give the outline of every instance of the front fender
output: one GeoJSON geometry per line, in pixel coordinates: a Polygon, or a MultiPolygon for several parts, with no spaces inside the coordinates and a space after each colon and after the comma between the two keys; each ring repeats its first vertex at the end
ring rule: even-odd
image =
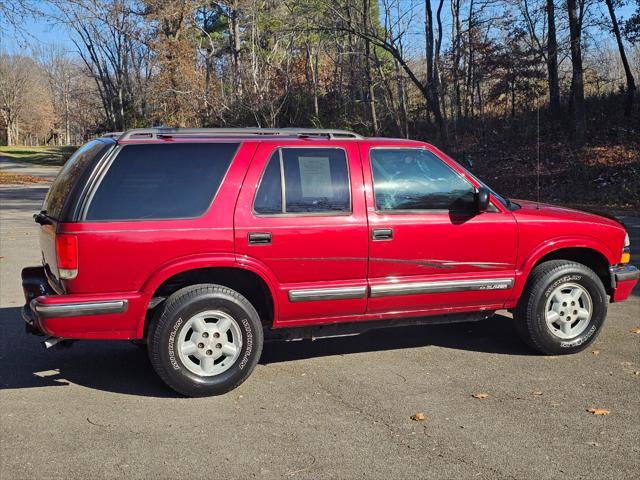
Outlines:
{"type": "Polygon", "coordinates": [[[548,239],[538,245],[533,249],[519,262],[516,271],[516,279],[511,298],[509,299],[507,307],[510,308],[514,307],[521,295],[527,280],[532,270],[541,259],[552,252],[566,248],[583,248],[592,250],[601,255],[606,259],[609,265],[615,264],[617,261],[616,255],[607,244],[598,238],[587,236],[565,236],[548,239]]]}

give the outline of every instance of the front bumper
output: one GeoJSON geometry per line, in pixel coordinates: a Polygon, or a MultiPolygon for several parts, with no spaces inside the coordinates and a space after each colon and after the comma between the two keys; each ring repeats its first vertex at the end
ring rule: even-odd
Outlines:
{"type": "Polygon", "coordinates": [[[640,271],[636,266],[625,264],[627,265],[619,265],[610,267],[611,279],[611,283],[613,290],[613,294],[611,298],[612,302],[618,302],[626,300],[630,295],[637,282],[640,277],[640,271]]]}
{"type": "Polygon", "coordinates": [[[131,339],[142,338],[146,308],[145,297],[139,292],[130,292],[111,294],[81,294],[57,295],[49,285],[43,267],[29,267],[22,270],[22,284],[26,302],[21,313],[29,333],[72,339],[90,338],[95,339],[131,339]]]}

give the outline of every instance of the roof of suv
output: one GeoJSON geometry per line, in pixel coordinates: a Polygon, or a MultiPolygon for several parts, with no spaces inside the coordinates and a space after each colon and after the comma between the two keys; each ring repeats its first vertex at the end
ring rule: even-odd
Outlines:
{"type": "Polygon", "coordinates": [[[246,140],[270,140],[286,138],[290,140],[363,140],[381,142],[397,142],[415,145],[425,145],[421,142],[404,139],[378,138],[367,138],[353,132],[343,130],[329,129],[283,128],[278,129],[266,128],[200,128],[196,129],[159,127],[155,128],[132,129],[125,132],[112,132],[103,137],[114,139],[118,144],[139,143],[145,143],[161,141],[172,141],[226,139],[230,138],[246,140]]]}

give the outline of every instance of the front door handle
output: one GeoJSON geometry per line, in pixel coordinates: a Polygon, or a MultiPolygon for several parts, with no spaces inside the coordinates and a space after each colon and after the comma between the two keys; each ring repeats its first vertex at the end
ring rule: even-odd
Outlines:
{"type": "Polygon", "coordinates": [[[375,240],[391,240],[393,237],[393,230],[390,228],[377,228],[372,230],[372,239],[375,240]]]}
{"type": "Polygon", "coordinates": [[[251,245],[266,245],[271,244],[272,237],[270,232],[255,232],[248,234],[248,243],[251,245]]]}

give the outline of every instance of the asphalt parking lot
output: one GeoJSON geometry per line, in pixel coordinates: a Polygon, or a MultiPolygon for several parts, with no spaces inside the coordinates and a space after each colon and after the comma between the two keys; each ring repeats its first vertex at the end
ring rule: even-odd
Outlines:
{"type": "MultiPolygon", "coordinates": [[[[267,344],[260,363],[246,384],[224,396],[198,399],[177,398],[154,374],[143,350],[126,342],[78,342],[68,349],[44,351],[39,338],[25,335],[21,316],[20,268],[39,263],[36,225],[31,219],[47,189],[47,184],[0,186],[0,294],[0,478],[273,478],[554,478],[636,478],[640,467],[640,334],[631,332],[640,326],[640,289],[625,303],[611,305],[605,329],[593,346],[576,356],[545,357],[534,354],[518,340],[507,316],[500,314],[487,321],[470,324],[412,327],[375,331],[362,336],[303,342],[267,344]],[[423,411],[427,419],[418,423],[409,417],[423,411]],[[592,415],[589,408],[607,409],[608,415],[592,415]],[[475,393],[489,394],[484,400],[471,397],[475,393]]],[[[640,259],[640,218],[627,216],[636,262],[640,259]]],[[[23,167],[3,162],[0,167],[51,177],[55,169],[23,167]]]]}

